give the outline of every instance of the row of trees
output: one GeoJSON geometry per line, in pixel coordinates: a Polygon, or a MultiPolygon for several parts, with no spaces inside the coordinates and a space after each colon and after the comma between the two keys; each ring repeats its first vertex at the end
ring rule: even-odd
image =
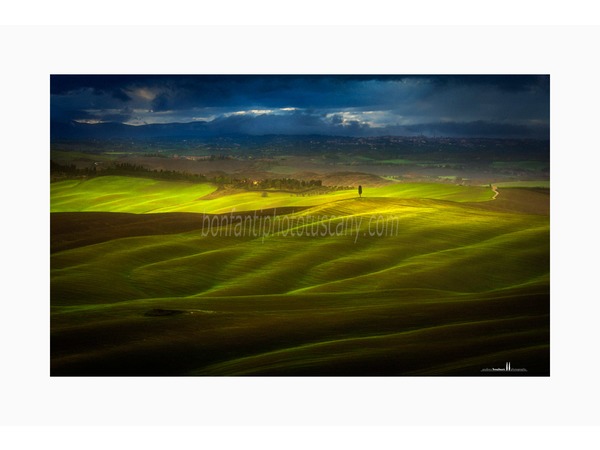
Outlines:
{"type": "Polygon", "coordinates": [[[73,164],[63,165],[51,160],[50,165],[51,179],[56,179],[77,177],[82,178],[87,178],[97,176],[105,176],[109,175],[122,176],[138,176],[161,180],[174,180],[198,182],[214,181],[202,175],[170,170],[157,169],[151,170],[141,165],[137,165],[128,163],[116,163],[109,165],[100,167],[94,166],[82,168],[78,168],[73,164]]]}
{"type": "Polygon", "coordinates": [[[106,166],[98,167],[77,168],[74,164],[63,165],[51,160],[50,168],[52,181],[68,178],[86,178],[111,175],[118,176],[134,176],[162,180],[167,180],[197,182],[208,182],[240,189],[261,191],[270,190],[288,191],[293,193],[326,192],[334,190],[347,189],[352,188],[347,186],[330,186],[324,187],[321,180],[300,180],[292,178],[257,179],[245,178],[237,178],[227,174],[221,174],[208,177],[204,175],[171,170],[157,169],[150,169],[141,165],[126,163],[114,163],[106,166]]]}
{"type": "Polygon", "coordinates": [[[270,179],[254,180],[245,178],[243,179],[234,179],[233,184],[237,187],[246,188],[250,190],[262,190],[266,189],[289,190],[302,190],[315,187],[322,187],[322,180],[311,180],[307,181],[290,178],[282,178],[270,179]]]}

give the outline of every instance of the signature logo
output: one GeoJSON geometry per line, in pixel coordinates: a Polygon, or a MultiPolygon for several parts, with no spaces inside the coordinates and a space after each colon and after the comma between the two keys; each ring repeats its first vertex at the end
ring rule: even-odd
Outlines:
{"type": "Polygon", "coordinates": [[[523,368],[514,368],[511,366],[511,362],[506,362],[506,363],[505,367],[501,368],[487,368],[481,369],[481,372],[527,372],[527,369],[523,368]]]}

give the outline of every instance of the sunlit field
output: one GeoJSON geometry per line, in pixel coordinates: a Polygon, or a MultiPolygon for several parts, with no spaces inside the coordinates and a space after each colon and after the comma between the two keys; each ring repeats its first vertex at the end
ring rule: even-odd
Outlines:
{"type": "MultiPolygon", "coordinates": [[[[71,212],[90,211],[144,213],[191,212],[212,214],[229,213],[233,210],[243,211],[296,206],[312,206],[326,204],[339,200],[353,199],[357,197],[356,189],[344,190],[306,196],[287,192],[273,191],[261,191],[237,193],[209,198],[203,198],[218,188],[210,183],[195,183],[162,181],[140,178],[113,176],[105,176],[86,180],[69,180],[51,183],[51,212],[71,212]]],[[[448,200],[458,202],[469,202],[489,200],[494,196],[487,187],[449,185],[430,183],[398,184],[370,188],[365,194],[371,198],[420,199],[448,200]]]]}
{"type": "Polygon", "coordinates": [[[179,182],[106,175],[85,180],[62,180],[51,184],[51,374],[62,375],[480,375],[483,368],[503,367],[506,361],[532,375],[549,375],[549,189],[501,188],[497,200],[491,187],[425,183],[397,183],[364,189],[361,199],[354,189],[306,195],[275,191],[221,193],[215,184],[179,182]]]}

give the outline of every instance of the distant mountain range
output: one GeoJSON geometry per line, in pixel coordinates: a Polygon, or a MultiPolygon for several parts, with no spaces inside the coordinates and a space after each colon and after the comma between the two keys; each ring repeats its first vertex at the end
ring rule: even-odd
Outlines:
{"type": "Polygon", "coordinates": [[[69,122],[61,122],[53,121],[51,124],[51,140],[70,139],[143,139],[165,137],[188,137],[211,136],[218,134],[207,126],[207,122],[198,121],[187,123],[152,124],[136,126],[113,122],[109,122],[93,124],[82,123],[73,121],[69,122]]]}
{"type": "Polygon", "coordinates": [[[388,127],[384,129],[368,129],[363,132],[346,128],[305,128],[300,133],[298,129],[282,130],[276,126],[270,127],[254,128],[250,118],[230,117],[222,120],[198,121],[186,123],[149,124],[133,126],[117,122],[85,123],[73,121],[69,122],[51,121],[51,141],[66,140],[156,139],[161,138],[171,139],[212,138],[224,136],[243,136],[258,137],[264,135],[297,136],[351,137],[355,139],[389,136],[404,136],[421,137],[444,136],[452,138],[506,138],[510,139],[533,138],[547,140],[547,135],[542,126],[539,130],[534,128],[530,129],[519,125],[500,124],[478,121],[460,124],[452,123],[425,124],[397,127],[388,127]]]}
{"type": "Polygon", "coordinates": [[[67,123],[53,122],[51,129],[51,149],[56,150],[100,152],[107,151],[147,152],[164,152],[183,155],[232,155],[241,154],[259,156],[280,154],[313,155],[335,159],[337,153],[370,156],[378,160],[401,158],[413,154],[419,154],[419,158],[450,161],[512,160],[527,161],[550,161],[549,140],[529,139],[435,137],[415,136],[381,136],[359,137],[309,134],[295,135],[272,134],[256,135],[224,132],[213,128],[213,122],[199,122],[158,124],[136,126],[114,123],[89,124],[74,122],[67,123]]]}

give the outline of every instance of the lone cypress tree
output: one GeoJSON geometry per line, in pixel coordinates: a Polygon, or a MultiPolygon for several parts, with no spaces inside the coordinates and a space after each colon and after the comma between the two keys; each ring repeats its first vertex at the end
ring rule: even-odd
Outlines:
{"type": "Polygon", "coordinates": [[[362,186],[360,185],[359,184],[358,189],[359,197],[363,196],[362,195],[362,186]]]}

